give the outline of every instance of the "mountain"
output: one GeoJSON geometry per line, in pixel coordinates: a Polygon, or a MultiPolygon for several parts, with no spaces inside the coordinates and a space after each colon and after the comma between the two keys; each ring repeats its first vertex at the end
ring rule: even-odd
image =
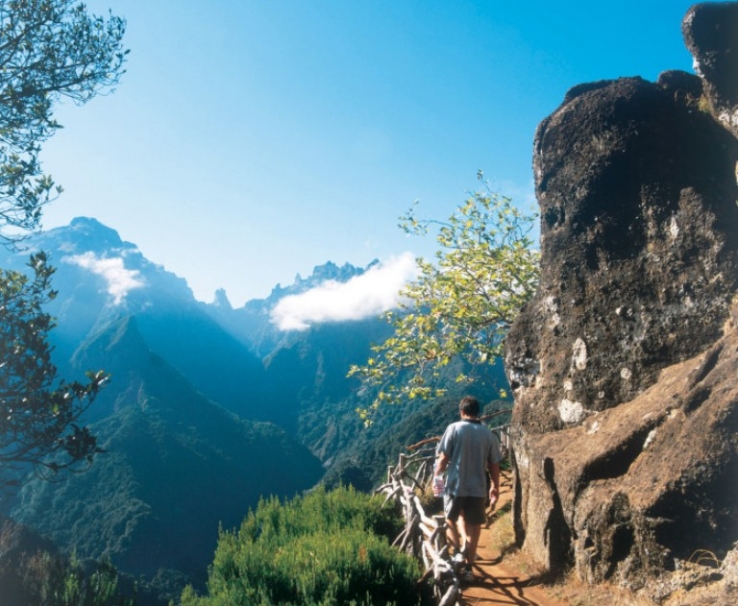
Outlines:
{"type": "MultiPolygon", "coordinates": [[[[499,399],[499,388],[506,384],[502,362],[484,369],[472,386],[455,384],[453,379],[461,369],[457,366],[445,369],[449,377],[445,384],[449,386],[445,396],[424,402],[417,401],[398,406],[389,405],[380,410],[370,427],[355,432],[336,452],[327,469],[322,482],[330,487],[350,483],[359,490],[369,491],[386,481],[388,466],[397,464],[398,455],[410,446],[430,437],[440,436],[448,424],[458,419],[458,403],[462,396],[469,394],[486,403],[483,413],[487,414],[510,409],[513,402],[499,399]]],[[[346,427],[350,427],[356,415],[344,409],[344,416],[336,418],[335,426],[340,435],[347,435],[346,427]]],[[[502,425],[507,421],[503,417],[497,424],[502,425]]]]}
{"type": "MultiPolygon", "coordinates": [[[[346,379],[350,365],[364,362],[369,355],[371,343],[380,341],[389,336],[390,330],[386,322],[375,319],[368,319],[363,321],[321,324],[313,327],[306,331],[290,333],[282,342],[280,346],[264,359],[264,376],[261,386],[262,401],[271,400],[280,404],[278,410],[271,408],[269,418],[297,436],[324,460],[346,445],[338,441],[332,448],[318,444],[326,432],[323,426],[348,406],[355,421],[359,421],[354,411],[361,401],[357,393],[361,385],[357,379],[346,379]],[[309,417],[317,407],[324,418],[311,422],[309,417]],[[310,436],[310,429],[317,429],[319,436],[310,436]]],[[[356,429],[352,428],[351,433],[355,435],[356,429]]]]}
{"type": "Polygon", "coordinates": [[[137,317],[139,331],[151,350],[163,357],[186,376],[191,383],[206,396],[233,411],[247,416],[254,403],[247,395],[256,391],[262,364],[242,343],[212,319],[195,299],[185,280],[146,259],[135,245],[121,240],[117,232],[90,218],[77,218],[67,227],[58,228],[36,235],[27,241],[27,250],[0,259],[3,267],[21,270],[34,250],[46,250],[56,270],[52,284],[59,294],[47,310],[58,319],[58,326],[51,336],[57,351],[55,359],[63,375],[71,370],[66,363],[82,340],[127,315],[137,317]]]}
{"type": "Polygon", "coordinates": [[[296,333],[285,333],[276,328],[271,319],[271,312],[283,298],[304,293],[328,281],[344,283],[377,265],[376,259],[365,268],[359,268],[347,263],[340,267],[331,261],[315,267],[310,277],[302,278],[298,273],[293,284],[285,287],[277,284],[267,298],[248,300],[242,308],[233,309],[223,288],[215,292],[215,301],[211,304],[203,304],[203,309],[225,329],[235,336],[259,357],[264,358],[290,339],[296,333]]]}
{"type": "Polygon", "coordinates": [[[234,528],[263,495],[291,496],[314,485],[323,474],[320,462],[276,425],[243,420],[198,393],[181,373],[148,349],[133,317],[123,318],[84,343],[73,358],[81,369],[92,363],[100,364],[118,378],[116,388],[103,391],[95,405],[100,420],[91,425],[105,451],[85,473],[67,476],[53,483],[33,479],[24,485],[11,516],[84,558],[109,557],[122,571],[151,578],[165,570],[186,574],[192,582],[202,581],[216,544],[219,526],[234,528]]]}
{"type": "MultiPolygon", "coordinates": [[[[339,266],[331,262],[317,267],[307,279],[298,275],[291,286],[277,285],[267,298],[249,301],[240,309],[233,309],[223,291],[218,292],[214,304],[198,303],[184,280],[146,259],[134,244],[122,241],[117,232],[90,218],[75,218],[70,225],[34,235],[21,253],[0,252],[0,267],[22,270],[31,252],[44,249],[57,269],[52,284],[59,294],[47,310],[58,319],[58,325],[50,337],[57,351],[54,359],[63,377],[78,377],[85,369],[72,362],[81,343],[122,319],[135,316],[137,330],[148,348],[178,370],[201,394],[244,418],[274,422],[296,435],[303,413],[325,403],[338,406],[359,389],[358,381],[345,379],[350,365],[365,361],[371,344],[389,336],[390,327],[380,318],[321,325],[306,331],[281,332],[271,321],[270,313],[284,297],[302,293],[329,280],[344,282],[363,273],[377,262],[363,269],[346,264],[339,266]]],[[[334,455],[336,448],[317,447],[324,461],[334,455]]],[[[95,405],[90,417],[96,421],[102,408],[95,405]]],[[[117,390],[115,372],[110,390],[117,390]]],[[[91,369],[102,366],[91,359],[91,369]]],[[[357,403],[352,401],[350,410],[352,415],[357,403]]]]}
{"type": "MultiPolygon", "coordinates": [[[[271,322],[271,311],[287,296],[303,293],[328,281],[345,282],[370,269],[328,262],[288,286],[277,285],[269,295],[235,310],[221,290],[210,305],[196,301],[185,280],[146,259],[134,244],[122,241],[117,232],[91,218],[77,218],[69,225],[32,236],[21,253],[0,249],[0,267],[22,270],[33,250],[45,250],[57,270],[52,283],[59,294],[47,309],[59,322],[50,336],[60,377],[80,378],[86,370],[106,369],[112,377],[85,417],[105,450],[87,472],[48,483],[30,477],[12,504],[12,516],[81,558],[109,557],[123,572],[169,587],[203,580],[217,540],[219,525],[234,527],[261,496],[286,496],[308,489],[323,479],[331,485],[350,482],[367,491],[382,480],[387,466],[407,444],[439,432],[457,416],[455,392],[443,401],[382,408],[370,428],[365,429],[355,410],[370,405],[373,397],[355,378],[346,378],[350,365],[364,363],[372,345],[391,335],[391,328],[383,319],[322,323],[303,331],[281,331],[271,322]]],[[[474,387],[473,394],[487,401],[495,398],[495,382],[504,381],[500,370],[492,366],[474,387]]]]}
{"type": "Polygon", "coordinates": [[[0,251],[0,266],[21,270],[33,250],[46,250],[57,268],[53,287],[60,293],[47,309],[59,319],[50,339],[55,346],[54,360],[64,378],[80,377],[87,369],[104,368],[112,377],[85,417],[105,451],[86,473],[61,477],[51,484],[30,476],[9,506],[7,497],[3,505],[16,518],[81,558],[108,556],[121,571],[153,577],[168,569],[170,577],[185,574],[188,582],[202,580],[216,544],[219,524],[233,528],[263,495],[290,496],[315,485],[324,473],[320,461],[279,426],[249,419],[258,400],[262,362],[201,308],[184,281],[144,258],[133,244],[122,242],[116,232],[91,219],[76,219],[69,227],[52,230],[29,239],[23,252],[0,251]]]}

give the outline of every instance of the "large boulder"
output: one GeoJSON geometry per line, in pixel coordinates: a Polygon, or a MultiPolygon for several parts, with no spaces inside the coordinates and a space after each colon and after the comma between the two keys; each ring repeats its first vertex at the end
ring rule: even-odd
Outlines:
{"type": "Polygon", "coordinates": [[[676,570],[702,549],[722,559],[738,539],[737,525],[738,479],[738,333],[734,322],[729,322],[725,335],[703,353],[661,371],[658,380],[635,399],[588,417],[584,422],[561,431],[517,436],[515,447],[517,469],[516,520],[524,533],[525,546],[551,569],[573,564],[580,578],[593,582],[612,580],[640,588],[651,578],[676,570]]]}
{"type": "MultiPolygon", "coordinates": [[[[561,107],[539,125],[534,144],[534,171],[541,216],[541,281],[538,293],[521,314],[506,339],[505,366],[515,398],[513,440],[516,469],[515,525],[518,542],[549,570],[560,571],[573,566],[588,580],[618,579],[634,586],[675,567],[699,548],[724,556],[738,539],[738,525],[734,505],[738,500],[738,390],[738,338],[730,309],[738,286],[738,140],[704,100],[703,80],[683,72],[665,72],[655,84],[636,77],[577,86],[568,93],[561,107]]],[[[718,67],[714,80],[723,78],[718,67]]]]}

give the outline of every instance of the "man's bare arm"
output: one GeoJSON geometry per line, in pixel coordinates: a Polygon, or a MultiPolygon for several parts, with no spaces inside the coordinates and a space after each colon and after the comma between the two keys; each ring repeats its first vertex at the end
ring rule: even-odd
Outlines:
{"type": "Polygon", "coordinates": [[[490,502],[492,505],[496,502],[499,496],[500,467],[498,463],[488,463],[488,471],[491,479],[490,494],[489,492],[490,502]]]}
{"type": "Polygon", "coordinates": [[[447,468],[450,460],[448,456],[444,453],[439,453],[438,457],[436,461],[434,471],[434,475],[439,475],[443,473],[447,468]]]}

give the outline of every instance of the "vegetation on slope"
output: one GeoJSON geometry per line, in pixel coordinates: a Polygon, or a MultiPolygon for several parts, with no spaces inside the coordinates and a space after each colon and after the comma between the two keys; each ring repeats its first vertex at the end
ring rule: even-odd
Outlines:
{"type": "Polygon", "coordinates": [[[182,606],[305,605],[352,604],[356,605],[389,604],[423,604],[417,583],[421,573],[418,562],[392,547],[388,539],[399,531],[399,520],[393,512],[382,505],[382,501],[349,488],[341,487],[328,493],[322,487],[305,496],[281,503],[275,498],[260,501],[255,512],[250,512],[237,532],[221,531],[207,586],[209,595],[200,598],[190,586],[182,594],[182,606]]]}
{"type": "Polygon", "coordinates": [[[46,606],[134,606],[134,600],[124,596],[118,572],[109,561],[83,562],[74,556],[68,557],[61,555],[53,545],[29,529],[7,518],[0,517],[0,595],[2,606],[27,606],[31,604],[42,604],[46,606]]]}

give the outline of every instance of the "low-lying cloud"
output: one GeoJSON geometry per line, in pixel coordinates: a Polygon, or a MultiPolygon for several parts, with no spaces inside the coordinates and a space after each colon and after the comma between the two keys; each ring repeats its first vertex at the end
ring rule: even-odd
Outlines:
{"type": "Polygon", "coordinates": [[[130,290],[144,286],[144,282],[140,277],[140,271],[125,269],[123,257],[99,258],[91,251],[86,253],[65,258],[64,261],[80,266],[103,278],[107,285],[107,293],[113,297],[114,304],[119,305],[130,290]]]}
{"type": "Polygon", "coordinates": [[[400,290],[417,275],[415,259],[411,253],[405,253],[400,256],[382,264],[371,268],[363,274],[343,283],[335,281],[326,281],[317,287],[299,295],[287,296],[276,305],[271,315],[271,320],[282,330],[304,330],[315,324],[334,321],[358,320],[377,315],[398,305],[400,290]]]}

